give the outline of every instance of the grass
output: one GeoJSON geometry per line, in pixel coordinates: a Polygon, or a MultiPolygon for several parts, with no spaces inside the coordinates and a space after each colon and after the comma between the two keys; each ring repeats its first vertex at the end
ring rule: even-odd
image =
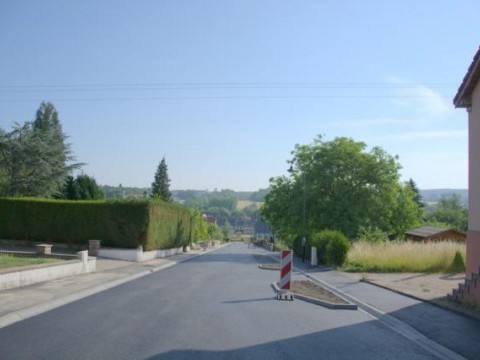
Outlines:
{"type": "Polygon", "coordinates": [[[13,267],[28,266],[41,264],[52,263],[60,260],[55,258],[33,257],[21,256],[17,256],[10,254],[0,254],[0,269],[4,269],[13,267]]]}
{"type": "Polygon", "coordinates": [[[259,209],[263,203],[259,202],[255,202],[250,200],[240,200],[238,201],[237,202],[237,210],[242,210],[248,207],[248,206],[255,205],[257,209],[259,209]]]}
{"type": "Polygon", "coordinates": [[[451,267],[456,251],[459,251],[464,260],[465,258],[466,249],[464,243],[448,242],[425,243],[393,241],[376,243],[368,242],[358,242],[354,243],[349,252],[342,269],[346,271],[357,272],[415,272],[438,273],[447,273],[452,272],[451,267]]]}

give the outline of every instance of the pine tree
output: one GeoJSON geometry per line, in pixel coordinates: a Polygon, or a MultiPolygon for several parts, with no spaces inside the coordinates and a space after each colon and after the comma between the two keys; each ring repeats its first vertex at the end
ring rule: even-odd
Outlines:
{"type": "Polygon", "coordinates": [[[62,130],[56,109],[51,103],[41,103],[33,122],[26,122],[22,125],[16,124],[11,132],[7,133],[0,131],[0,195],[15,196],[39,196],[48,197],[58,194],[62,187],[67,176],[72,170],[81,166],[81,164],[67,164],[74,159],[69,145],[66,141],[66,136],[62,130]]]}
{"type": "Polygon", "coordinates": [[[76,165],[72,166],[67,165],[68,161],[72,160],[70,146],[66,141],[67,136],[63,133],[58,114],[53,104],[43,102],[37,111],[35,119],[32,124],[34,135],[37,138],[45,145],[41,152],[41,156],[42,170],[34,175],[39,181],[38,187],[36,191],[39,195],[50,196],[59,190],[64,182],[66,177],[76,165]]]}
{"type": "Polygon", "coordinates": [[[68,176],[60,194],[57,197],[59,198],[73,200],[98,200],[104,198],[104,194],[101,188],[97,184],[94,178],[84,174],[83,174],[73,178],[72,176],[68,176]]]}
{"type": "Polygon", "coordinates": [[[157,168],[154,178],[154,182],[152,184],[152,197],[156,197],[166,201],[171,201],[171,193],[169,188],[170,186],[170,180],[168,176],[168,170],[166,162],[164,156],[157,168]]]}
{"type": "Polygon", "coordinates": [[[413,179],[409,179],[409,180],[406,184],[411,190],[413,192],[414,196],[414,200],[420,208],[424,208],[425,205],[424,205],[422,197],[418,188],[416,184],[413,179]]]}

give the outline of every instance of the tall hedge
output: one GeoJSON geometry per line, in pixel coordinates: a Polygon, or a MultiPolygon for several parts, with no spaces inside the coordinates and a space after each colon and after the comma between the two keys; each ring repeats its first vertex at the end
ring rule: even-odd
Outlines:
{"type": "Polygon", "coordinates": [[[84,245],[90,239],[97,239],[102,240],[102,246],[133,248],[142,245],[145,250],[162,249],[184,245],[190,243],[190,212],[184,208],[159,201],[138,200],[120,201],[72,201],[43,199],[5,198],[0,200],[0,238],[64,243],[84,245]]]}

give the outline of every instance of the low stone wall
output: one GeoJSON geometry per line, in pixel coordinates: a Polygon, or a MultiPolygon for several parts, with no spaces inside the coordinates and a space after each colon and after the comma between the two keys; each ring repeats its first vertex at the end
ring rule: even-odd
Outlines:
{"type": "Polygon", "coordinates": [[[32,268],[23,269],[19,268],[11,272],[4,272],[0,274],[0,290],[5,290],[47,281],[80,274],[92,272],[96,271],[96,258],[88,258],[88,251],[81,251],[79,254],[79,260],[70,260],[65,263],[45,265],[32,268]]]}
{"type": "Polygon", "coordinates": [[[141,262],[155,259],[156,258],[161,258],[183,253],[183,247],[161,250],[156,250],[144,252],[142,247],[135,249],[104,248],[100,247],[98,250],[98,256],[101,257],[128,261],[141,262]]]}

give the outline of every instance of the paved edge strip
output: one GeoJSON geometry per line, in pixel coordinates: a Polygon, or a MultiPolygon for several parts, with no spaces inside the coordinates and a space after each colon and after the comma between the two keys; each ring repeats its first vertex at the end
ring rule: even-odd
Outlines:
{"type": "Polygon", "coordinates": [[[0,329],[6,327],[15,323],[43,313],[73,302],[112,288],[137,279],[153,273],[196,258],[230,245],[231,243],[223,244],[216,248],[204,251],[204,252],[190,256],[188,256],[184,259],[177,260],[151,269],[145,270],[139,273],[132,275],[103,284],[95,286],[89,289],[80,291],[63,297],[59,299],[52,300],[47,302],[22,309],[9,313],[0,317],[0,329]]]}
{"type": "Polygon", "coordinates": [[[413,299],[418,301],[425,302],[432,305],[445,310],[451,311],[459,315],[472,319],[480,320],[480,315],[473,313],[468,312],[443,303],[439,303],[434,300],[423,299],[419,297],[394,289],[388,287],[374,282],[366,279],[362,279],[358,282],[363,282],[381,288],[385,289],[404,296],[409,297],[413,299]]]}
{"type": "MultiPolygon", "coordinates": [[[[371,305],[366,303],[326,282],[294,266],[295,270],[310,279],[318,283],[335,294],[342,297],[355,304],[362,310],[367,313],[385,326],[399,334],[440,359],[449,360],[467,360],[463,356],[430,339],[406,323],[394,317],[371,305]]],[[[278,261],[278,258],[272,255],[270,257],[278,261]]]]}

